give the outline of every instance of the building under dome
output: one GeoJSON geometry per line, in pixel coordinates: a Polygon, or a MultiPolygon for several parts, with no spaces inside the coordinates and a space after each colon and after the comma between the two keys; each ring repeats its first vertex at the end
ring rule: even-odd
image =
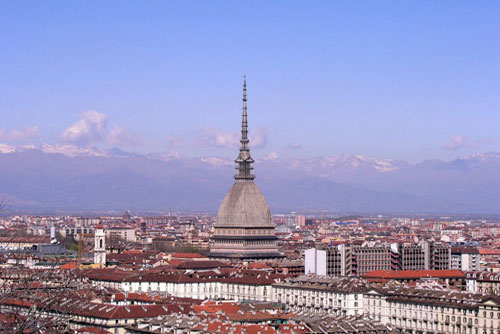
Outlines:
{"type": "Polygon", "coordinates": [[[240,151],[238,157],[235,161],[237,173],[234,177],[236,181],[223,200],[218,212],[214,226],[214,232],[211,238],[211,246],[209,256],[217,258],[251,260],[283,257],[277,250],[277,238],[275,234],[275,227],[267,201],[254,182],[253,165],[254,161],[250,154],[248,135],[246,85],[246,79],[243,86],[243,108],[240,151]]]}

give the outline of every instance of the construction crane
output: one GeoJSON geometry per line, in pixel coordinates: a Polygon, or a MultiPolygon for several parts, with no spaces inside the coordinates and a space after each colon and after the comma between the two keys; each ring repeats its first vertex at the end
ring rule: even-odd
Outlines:
{"type": "Polygon", "coordinates": [[[83,227],[81,227],[81,229],[78,242],[78,265],[81,266],[82,262],[82,257],[83,239],[83,227]]]}

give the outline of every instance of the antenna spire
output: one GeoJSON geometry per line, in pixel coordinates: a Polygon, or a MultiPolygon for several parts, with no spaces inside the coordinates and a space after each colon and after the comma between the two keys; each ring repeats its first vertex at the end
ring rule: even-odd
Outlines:
{"type": "Polygon", "coordinates": [[[247,91],[246,76],[244,76],[243,89],[243,106],[242,121],[241,136],[240,143],[241,143],[239,156],[235,161],[237,164],[236,168],[238,172],[235,176],[235,180],[248,181],[252,181],[255,177],[252,172],[254,160],[250,157],[250,152],[248,134],[247,107],[247,91]]]}

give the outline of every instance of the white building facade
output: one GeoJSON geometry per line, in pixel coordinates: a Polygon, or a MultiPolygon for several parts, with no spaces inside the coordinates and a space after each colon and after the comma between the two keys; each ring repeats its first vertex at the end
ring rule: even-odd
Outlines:
{"type": "Polygon", "coordinates": [[[369,317],[384,324],[393,326],[397,331],[405,333],[420,333],[424,334],[441,333],[486,334],[500,334],[500,301],[498,297],[448,290],[415,289],[409,288],[387,288],[379,289],[375,288],[364,294],[365,316],[369,317]]]}
{"type": "Polygon", "coordinates": [[[273,285],[272,298],[272,302],[284,304],[291,311],[297,312],[324,313],[342,315],[359,315],[363,314],[363,293],[369,289],[370,285],[363,280],[358,278],[336,277],[323,276],[321,277],[307,275],[296,278],[287,280],[273,285]]]}

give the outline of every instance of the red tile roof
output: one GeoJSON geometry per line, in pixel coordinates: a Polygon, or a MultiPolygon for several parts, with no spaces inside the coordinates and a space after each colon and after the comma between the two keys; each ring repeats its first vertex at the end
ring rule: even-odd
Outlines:
{"type": "Polygon", "coordinates": [[[206,333],[223,333],[244,334],[276,334],[276,330],[271,326],[266,324],[262,325],[236,325],[230,322],[214,321],[215,322],[203,323],[198,325],[193,329],[200,330],[206,333]]]}
{"type": "Polygon", "coordinates": [[[366,279],[407,279],[430,278],[465,278],[465,274],[459,270],[406,270],[396,271],[377,270],[364,274],[362,277],[366,279]]]}
{"type": "Polygon", "coordinates": [[[227,314],[231,313],[235,313],[241,310],[241,308],[237,305],[233,303],[218,303],[214,301],[208,301],[201,305],[196,305],[192,306],[193,310],[197,313],[205,312],[210,314],[211,313],[215,313],[219,311],[223,311],[227,314]]]}
{"type": "Polygon", "coordinates": [[[207,257],[201,254],[195,253],[173,253],[172,256],[172,258],[207,258],[207,257]]]}
{"type": "Polygon", "coordinates": [[[59,266],[60,269],[71,270],[76,269],[77,265],[75,262],[69,262],[65,264],[59,266]]]}
{"type": "Polygon", "coordinates": [[[102,328],[94,327],[86,326],[88,327],[83,327],[76,330],[78,333],[87,334],[112,334],[112,332],[107,331],[102,328]]]}
{"type": "Polygon", "coordinates": [[[479,251],[480,254],[483,255],[500,255],[500,249],[489,249],[481,248],[479,251]]]}
{"type": "Polygon", "coordinates": [[[265,263],[256,261],[257,262],[254,262],[247,267],[250,269],[271,269],[271,267],[266,264],[265,263]]]}
{"type": "Polygon", "coordinates": [[[71,298],[63,298],[60,302],[56,303],[49,298],[36,302],[32,302],[14,297],[1,300],[1,304],[24,307],[31,307],[34,303],[39,307],[44,307],[49,310],[64,314],[69,314],[102,319],[133,319],[152,318],[173,313],[179,313],[188,314],[191,310],[190,305],[166,304],[138,305],[124,305],[102,304],[85,301],[75,297],[71,298]]]}

